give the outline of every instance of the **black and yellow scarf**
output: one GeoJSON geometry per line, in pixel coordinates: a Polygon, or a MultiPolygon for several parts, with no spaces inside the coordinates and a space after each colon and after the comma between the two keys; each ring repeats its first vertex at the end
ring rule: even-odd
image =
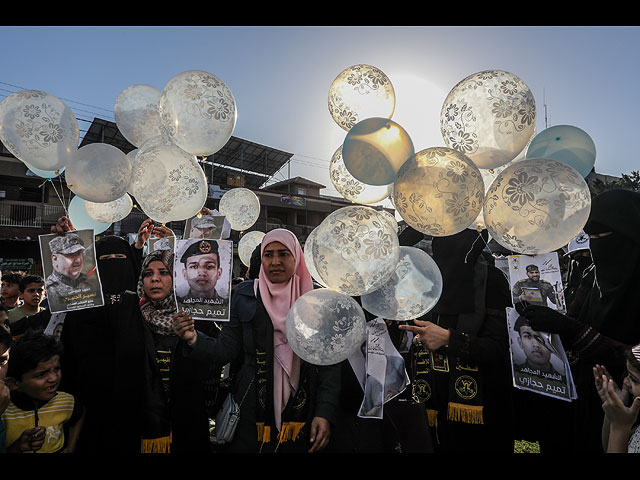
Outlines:
{"type": "Polygon", "coordinates": [[[276,451],[283,444],[295,443],[303,437],[310,409],[309,374],[309,364],[302,362],[298,389],[290,398],[282,414],[282,424],[279,433],[275,426],[275,421],[273,397],[273,363],[274,359],[273,344],[273,327],[264,306],[258,297],[256,317],[261,317],[262,321],[253,321],[256,358],[256,373],[255,380],[257,393],[256,412],[256,419],[257,435],[263,451],[269,450],[276,451]]]}

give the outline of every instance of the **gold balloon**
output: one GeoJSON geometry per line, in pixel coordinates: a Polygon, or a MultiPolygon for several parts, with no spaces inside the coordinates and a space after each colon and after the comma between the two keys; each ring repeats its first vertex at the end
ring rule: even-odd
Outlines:
{"type": "Polygon", "coordinates": [[[393,204],[402,218],[413,228],[423,233],[434,236],[448,236],[460,232],[471,224],[482,209],[484,198],[484,184],[479,170],[464,154],[446,147],[434,147],[420,151],[403,165],[398,174],[393,190],[393,204]]]}
{"type": "Polygon", "coordinates": [[[361,182],[354,178],[345,167],[342,155],[342,144],[334,153],[330,162],[329,169],[330,178],[337,191],[346,199],[354,203],[363,204],[370,204],[375,203],[384,199],[390,194],[390,185],[369,185],[361,182]]]}
{"type": "Polygon", "coordinates": [[[385,118],[373,117],[361,121],[348,132],[343,143],[342,152],[345,167],[354,178],[368,185],[388,185],[394,182],[399,169],[415,152],[413,143],[409,135],[400,125],[393,121],[385,118]]]}
{"type": "Polygon", "coordinates": [[[391,118],[395,109],[395,94],[394,89],[388,77],[379,69],[373,66],[362,64],[351,66],[340,73],[330,86],[328,102],[329,112],[336,123],[343,129],[348,131],[361,120],[371,117],[378,117],[391,118]]]}
{"type": "Polygon", "coordinates": [[[529,88],[520,78],[508,72],[497,70],[487,70],[466,77],[452,89],[445,100],[441,112],[441,132],[446,145],[465,154],[480,168],[494,168],[506,164],[518,156],[524,149],[535,133],[536,117],[536,109],[534,97],[529,88]]]}
{"type": "Polygon", "coordinates": [[[496,178],[487,192],[484,207],[484,217],[488,232],[497,242],[509,250],[523,254],[535,254],[552,252],[566,245],[581,231],[589,216],[591,201],[589,188],[582,176],[573,167],[556,160],[536,158],[522,160],[504,169],[496,178]]]}

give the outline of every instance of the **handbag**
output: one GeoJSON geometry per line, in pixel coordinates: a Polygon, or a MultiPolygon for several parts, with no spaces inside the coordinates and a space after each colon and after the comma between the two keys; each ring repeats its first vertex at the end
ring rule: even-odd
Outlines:
{"type": "Polygon", "coordinates": [[[235,400],[232,393],[229,392],[220,410],[215,418],[215,433],[216,443],[225,444],[230,442],[233,440],[237,426],[240,414],[240,408],[253,383],[253,378],[239,405],[235,400]]]}

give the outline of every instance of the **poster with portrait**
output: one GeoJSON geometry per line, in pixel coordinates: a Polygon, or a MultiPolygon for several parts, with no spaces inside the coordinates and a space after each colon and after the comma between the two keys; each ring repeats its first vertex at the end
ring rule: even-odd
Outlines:
{"type": "Polygon", "coordinates": [[[566,313],[566,304],[564,294],[564,290],[558,256],[556,252],[535,255],[512,255],[508,256],[509,276],[513,305],[526,302],[532,304],[546,306],[557,310],[562,313],[566,313]]]}
{"type": "Polygon", "coordinates": [[[222,239],[230,237],[228,229],[224,227],[229,225],[224,215],[208,214],[206,215],[196,216],[189,219],[185,222],[184,239],[201,239],[205,238],[212,239],[222,239]]]}
{"type": "Polygon", "coordinates": [[[40,235],[39,240],[47,296],[49,308],[52,313],[77,310],[96,307],[104,305],[104,301],[96,258],[94,233],[92,229],[67,232],[63,235],[52,234],[40,235]]]}
{"type": "Polygon", "coordinates": [[[147,252],[151,253],[158,250],[168,250],[173,251],[175,247],[176,236],[170,236],[162,238],[151,236],[147,241],[147,252]]]}
{"type": "Polygon", "coordinates": [[[513,381],[514,387],[530,391],[568,401],[572,401],[577,397],[569,363],[565,352],[558,335],[535,331],[529,326],[526,319],[518,314],[515,308],[507,308],[507,318],[510,341],[510,350],[513,381]]]}
{"type": "Polygon", "coordinates": [[[202,320],[223,321],[229,321],[229,301],[231,288],[233,253],[233,244],[232,240],[206,239],[184,239],[176,241],[174,263],[174,293],[178,310],[186,312],[196,319],[202,320]]]}

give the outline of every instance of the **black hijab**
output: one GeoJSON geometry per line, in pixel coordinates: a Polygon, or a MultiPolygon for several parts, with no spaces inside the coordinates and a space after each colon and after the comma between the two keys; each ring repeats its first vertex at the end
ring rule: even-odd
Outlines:
{"type": "Polygon", "coordinates": [[[139,269],[136,263],[134,253],[131,246],[126,240],[119,236],[111,235],[103,238],[96,242],[96,258],[98,266],[98,270],[103,292],[106,295],[115,295],[127,290],[135,292],[137,285],[139,274],[139,269]],[[101,255],[107,255],[114,254],[124,255],[125,257],[116,258],[100,259],[101,255]]]}
{"type": "Polygon", "coordinates": [[[466,229],[454,235],[443,237],[434,237],[432,241],[433,258],[438,266],[443,277],[443,288],[441,296],[433,311],[434,313],[447,314],[473,313],[475,304],[474,273],[476,262],[481,255],[487,241],[488,235],[486,229],[480,233],[474,229],[466,229]]]}
{"type": "Polygon", "coordinates": [[[590,248],[595,270],[595,282],[590,294],[578,318],[585,323],[591,325],[604,335],[627,344],[636,344],[640,338],[640,296],[638,292],[640,285],[640,220],[640,193],[619,189],[613,189],[603,192],[592,199],[590,216],[583,230],[589,235],[612,232],[606,236],[590,239],[590,248]]]}

